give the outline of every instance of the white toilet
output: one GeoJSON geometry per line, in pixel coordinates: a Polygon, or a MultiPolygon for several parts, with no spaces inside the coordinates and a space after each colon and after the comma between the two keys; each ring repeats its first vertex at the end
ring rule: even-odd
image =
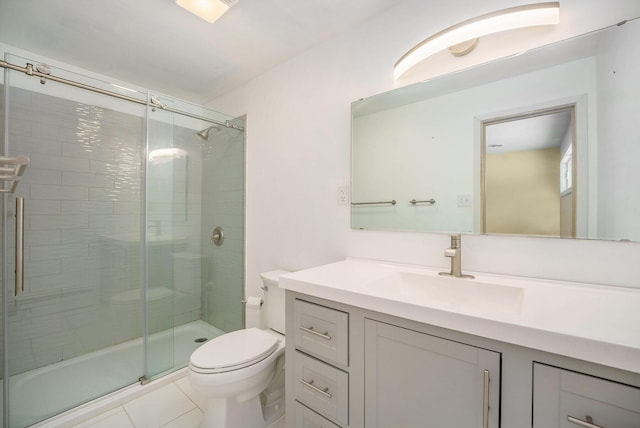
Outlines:
{"type": "Polygon", "coordinates": [[[262,309],[266,316],[267,329],[263,330],[249,325],[244,329],[224,334],[207,342],[193,352],[190,359],[188,377],[191,385],[206,401],[201,428],[221,428],[225,427],[244,428],[265,428],[284,414],[284,351],[285,345],[284,330],[285,324],[284,291],[278,287],[278,277],[289,272],[278,270],[261,274],[264,285],[264,302],[262,309]]]}

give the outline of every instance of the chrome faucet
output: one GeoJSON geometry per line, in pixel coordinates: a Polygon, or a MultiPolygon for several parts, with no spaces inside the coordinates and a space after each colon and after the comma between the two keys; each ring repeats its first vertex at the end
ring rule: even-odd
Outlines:
{"type": "Polygon", "coordinates": [[[450,276],[460,278],[474,278],[474,276],[465,274],[462,273],[461,264],[461,234],[455,234],[451,236],[451,244],[450,248],[445,249],[444,256],[451,258],[451,268],[450,272],[440,272],[439,275],[444,276],[450,276]]]}

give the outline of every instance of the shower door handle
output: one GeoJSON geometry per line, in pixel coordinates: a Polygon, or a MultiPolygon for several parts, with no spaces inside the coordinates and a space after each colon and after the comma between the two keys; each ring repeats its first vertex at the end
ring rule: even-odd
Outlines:
{"type": "Polygon", "coordinates": [[[24,197],[16,197],[16,228],[15,251],[15,291],[14,296],[17,296],[23,292],[24,292],[24,197]]]}

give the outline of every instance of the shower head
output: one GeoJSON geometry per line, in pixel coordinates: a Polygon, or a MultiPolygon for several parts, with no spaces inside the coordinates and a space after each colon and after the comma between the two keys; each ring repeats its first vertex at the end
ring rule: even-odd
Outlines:
{"type": "Polygon", "coordinates": [[[216,129],[217,131],[221,131],[220,130],[219,126],[214,125],[198,132],[197,133],[197,134],[202,140],[207,141],[208,141],[209,133],[211,130],[212,129],[216,129]]]}

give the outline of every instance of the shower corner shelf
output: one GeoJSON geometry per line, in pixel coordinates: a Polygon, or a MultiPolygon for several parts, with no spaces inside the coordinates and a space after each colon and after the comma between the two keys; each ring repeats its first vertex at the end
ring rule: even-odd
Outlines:
{"type": "Polygon", "coordinates": [[[10,157],[0,156],[0,193],[14,193],[20,179],[30,162],[29,158],[25,156],[10,157]]]}

